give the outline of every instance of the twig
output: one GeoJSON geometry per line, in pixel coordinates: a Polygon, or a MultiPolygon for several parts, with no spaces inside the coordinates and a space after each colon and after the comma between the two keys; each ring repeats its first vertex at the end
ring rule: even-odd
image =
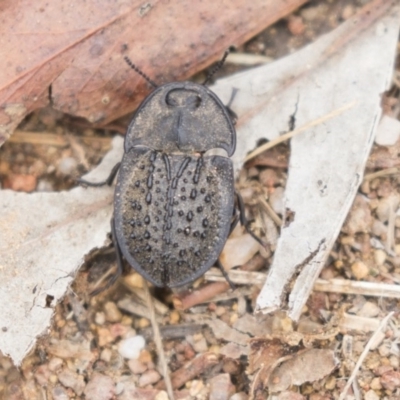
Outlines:
{"type": "Polygon", "coordinates": [[[259,200],[259,201],[261,205],[266,211],[270,217],[278,227],[282,226],[282,219],[278,216],[270,205],[264,198],[260,197],[259,200]]]}
{"type": "MultiPolygon", "coordinates": [[[[329,280],[317,279],[314,285],[313,290],[317,291],[360,295],[377,297],[400,298],[400,285],[380,283],[360,281],[355,281],[343,279],[331,279],[329,280]]],[[[233,283],[245,285],[263,284],[267,277],[267,273],[239,270],[230,270],[228,273],[229,278],[233,283]]],[[[205,275],[205,279],[209,281],[219,282],[223,282],[225,279],[217,268],[211,268],[205,275]]]]}
{"type": "MultiPolygon", "coordinates": [[[[59,147],[64,147],[69,145],[68,138],[64,135],[55,134],[50,132],[36,132],[16,130],[12,136],[8,140],[9,143],[28,143],[36,145],[43,145],[59,147]]],[[[111,142],[112,138],[103,138],[96,136],[91,137],[89,136],[83,136],[78,139],[87,144],[100,143],[102,147],[111,148],[111,142]]]]}
{"type": "Polygon", "coordinates": [[[297,129],[288,132],[276,138],[265,144],[260,146],[246,156],[244,162],[246,162],[258,155],[282,142],[288,140],[302,132],[307,130],[314,126],[318,125],[331,119],[354,107],[358,103],[354,101],[329,113],[306,124],[297,129]]]}
{"type": "Polygon", "coordinates": [[[159,326],[156,320],[155,310],[153,300],[146,280],[143,280],[144,284],[144,288],[146,295],[146,301],[148,306],[150,319],[154,334],[154,339],[162,368],[162,372],[168,395],[170,400],[174,400],[173,388],[166,360],[161,337],[159,326]]]}
{"type": "Polygon", "coordinates": [[[224,278],[222,282],[216,282],[204,286],[199,289],[192,292],[174,295],[173,300],[174,307],[178,310],[184,310],[192,307],[198,304],[206,302],[213,298],[217,295],[225,292],[229,290],[229,285],[224,278]]]}
{"type": "Polygon", "coordinates": [[[317,279],[315,284],[313,290],[317,291],[328,292],[352,294],[367,296],[381,297],[400,298],[400,285],[387,284],[381,283],[356,281],[341,279],[333,279],[329,280],[317,279]]]}
{"type": "Polygon", "coordinates": [[[369,174],[365,175],[363,180],[365,181],[369,181],[374,179],[377,178],[385,176],[398,174],[400,172],[400,168],[398,167],[394,167],[385,169],[369,174]]]}
{"type": "Polygon", "coordinates": [[[380,333],[385,327],[388,322],[391,318],[395,312],[390,312],[381,322],[378,328],[371,337],[368,342],[360,356],[353,370],[351,375],[344,388],[338,400],[344,400],[348,390],[352,384],[362,364],[370,349],[372,344],[380,333]]]}

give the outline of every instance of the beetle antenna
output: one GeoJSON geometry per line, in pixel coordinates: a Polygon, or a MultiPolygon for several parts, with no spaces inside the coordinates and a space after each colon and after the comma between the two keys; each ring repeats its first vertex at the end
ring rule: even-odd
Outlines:
{"type": "Polygon", "coordinates": [[[155,88],[156,88],[159,86],[153,81],[144,73],[126,56],[124,56],[124,59],[129,66],[155,88]]]}
{"type": "Polygon", "coordinates": [[[203,85],[206,85],[210,80],[215,73],[222,68],[223,64],[224,64],[227,57],[231,51],[231,48],[230,48],[226,50],[222,58],[211,70],[208,74],[204,82],[203,81],[203,85]]]}

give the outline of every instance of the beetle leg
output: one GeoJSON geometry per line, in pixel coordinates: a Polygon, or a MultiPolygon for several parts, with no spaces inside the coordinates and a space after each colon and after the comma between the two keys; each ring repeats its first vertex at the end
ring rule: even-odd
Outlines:
{"type": "Polygon", "coordinates": [[[236,287],[230,279],[228,275],[226,270],[224,268],[221,262],[217,258],[216,264],[217,266],[220,270],[222,274],[230,286],[232,290],[236,290],[236,287]]]}
{"type": "Polygon", "coordinates": [[[231,109],[231,106],[237,93],[239,89],[234,87],[232,89],[231,97],[228,103],[225,107],[228,113],[231,118],[234,125],[236,125],[236,122],[238,118],[237,114],[231,109]]]}
{"type": "Polygon", "coordinates": [[[110,186],[112,185],[118,171],[121,163],[119,161],[112,169],[110,173],[110,174],[106,180],[99,182],[89,182],[85,180],[81,179],[76,180],[78,183],[86,186],[95,187],[99,187],[107,185],[110,186]]]}
{"type": "Polygon", "coordinates": [[[114,217],[112,217],[111,222],[111,229],[112,241],[115,248],[116,253],[117,265],[117,270],[104,286],[96,289],[91,292],[90,295],[96,295],[112,286],[116,281],[122,274],[123,273],[123,269],[122,254],[116,238],[116,233],[115,226],[114,217]]]}
{"type": "Polygon", "coordinates": [[[245,209],[243,200],[239,192],[236,192],[237,202],[238,207],[240,214],[240,223],[253,238],[264,247],[266,246],[264,242],[250,229],[249,225],[249,221],[247,221],[245,214],[245,209]]]}

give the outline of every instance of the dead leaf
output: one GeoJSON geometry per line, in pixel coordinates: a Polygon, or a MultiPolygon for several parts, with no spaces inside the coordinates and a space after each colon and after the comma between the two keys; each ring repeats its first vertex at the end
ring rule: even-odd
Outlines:
{"type": "Polygon", "coordinates": [[[322,379],[333,371],[338,365],[338,360],[332,350],[326,349],[311,349],[299,352],[293,356],[290,360],[285,361],[276,368],[272,373],[269,379],[268,386],[271,393],[279,392],[287,389],[293,385],[299,386],[306,382],[313,382],[322,379]]]}
{"type": "Polygon", "coordinates": [[[21,120],[30,112],[51,102],[54,108],[72,115],[84,117],[93,122],[104,124],[135,109],[138,104],[149,91],[149,85],[137,74],[130,70],[122,58],[127,55],[149,76],[159,84],[176,79],[186,79],[219,58],[230,45],[243,43],[268,26],[303,4],[306,0],[269,1],[259,0],[250,2],[235,0],[222,3],[208,0],[191,4],[184,0],[157,1],[119,0],[105,0],[101,2],[90,0],[83,2],[77,0],[65,1],[23,0],[17,2],[6,0],[0,5],[0,57],[5,61],[0,71],[0,145],[8,138],[21,120]]]}
{"type": "MultiPolygon", "coordinates": [[[[47,330],[54,311],[54,307],[58,300],[63,297],[77,270],[83,264],[85,255],[95,248],[102,247],[105,243],[109,232],[112,212],[113,188],[108,187],[98,188],[90,188],[76,187],[68,192],[52,193],[41,192],[29,194],[3,190],[0,197],[0,277],[2,284],[0,288],[0,326],[3,331],[0,337],[0,349],[2,353],[11,356],[15,364],[19,365],[26,354],[35,343],[37,337],[47,330]]],[[[99,181],[107,177],[111,169],[122,157],[122,138],[116,137],[113,142],[113,149],[96,169],[86,176],[88,180],[99,181]]]]}

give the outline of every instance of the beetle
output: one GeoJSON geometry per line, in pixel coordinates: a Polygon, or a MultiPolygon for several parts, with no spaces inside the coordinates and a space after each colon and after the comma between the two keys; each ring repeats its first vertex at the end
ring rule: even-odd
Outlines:
{"type": "Polygon", "coordinates": [[[233,164],[229,158],[233,155],[236,145],[236,136],[234,115],[229,106],[234,97],[235,91],[227,107],[206,85],[213,73],[221,67],[227,56],[227,51],[222,59],[211,72],[203,85],[188,81],[168,83],[158,86],[125,56],[125,62],[156,88],[143,101],[137,110],[128,128],[124,143],[124,154],[121,162],[114,167],[106,181],[98,183],[79,181],[89,186],[111,185],[118,171],[114,200],[114,214],[111,224],[113,240],[117,255],[118,272],[107,285],[113,283],[122,271],[123,257],[141,275],[156,286],[173,288],[187,284],[198,278],[214,265],[218,266],[230,285],[234,288],[218,258],[228,237],[240,218],[242,225],[261,243],[260,239],[251,232],[245,219],[243,202],[239,194],[235,193],[233,164]],[[212,149],[224,149],[228,157],[208,154],[212,149]]]}

